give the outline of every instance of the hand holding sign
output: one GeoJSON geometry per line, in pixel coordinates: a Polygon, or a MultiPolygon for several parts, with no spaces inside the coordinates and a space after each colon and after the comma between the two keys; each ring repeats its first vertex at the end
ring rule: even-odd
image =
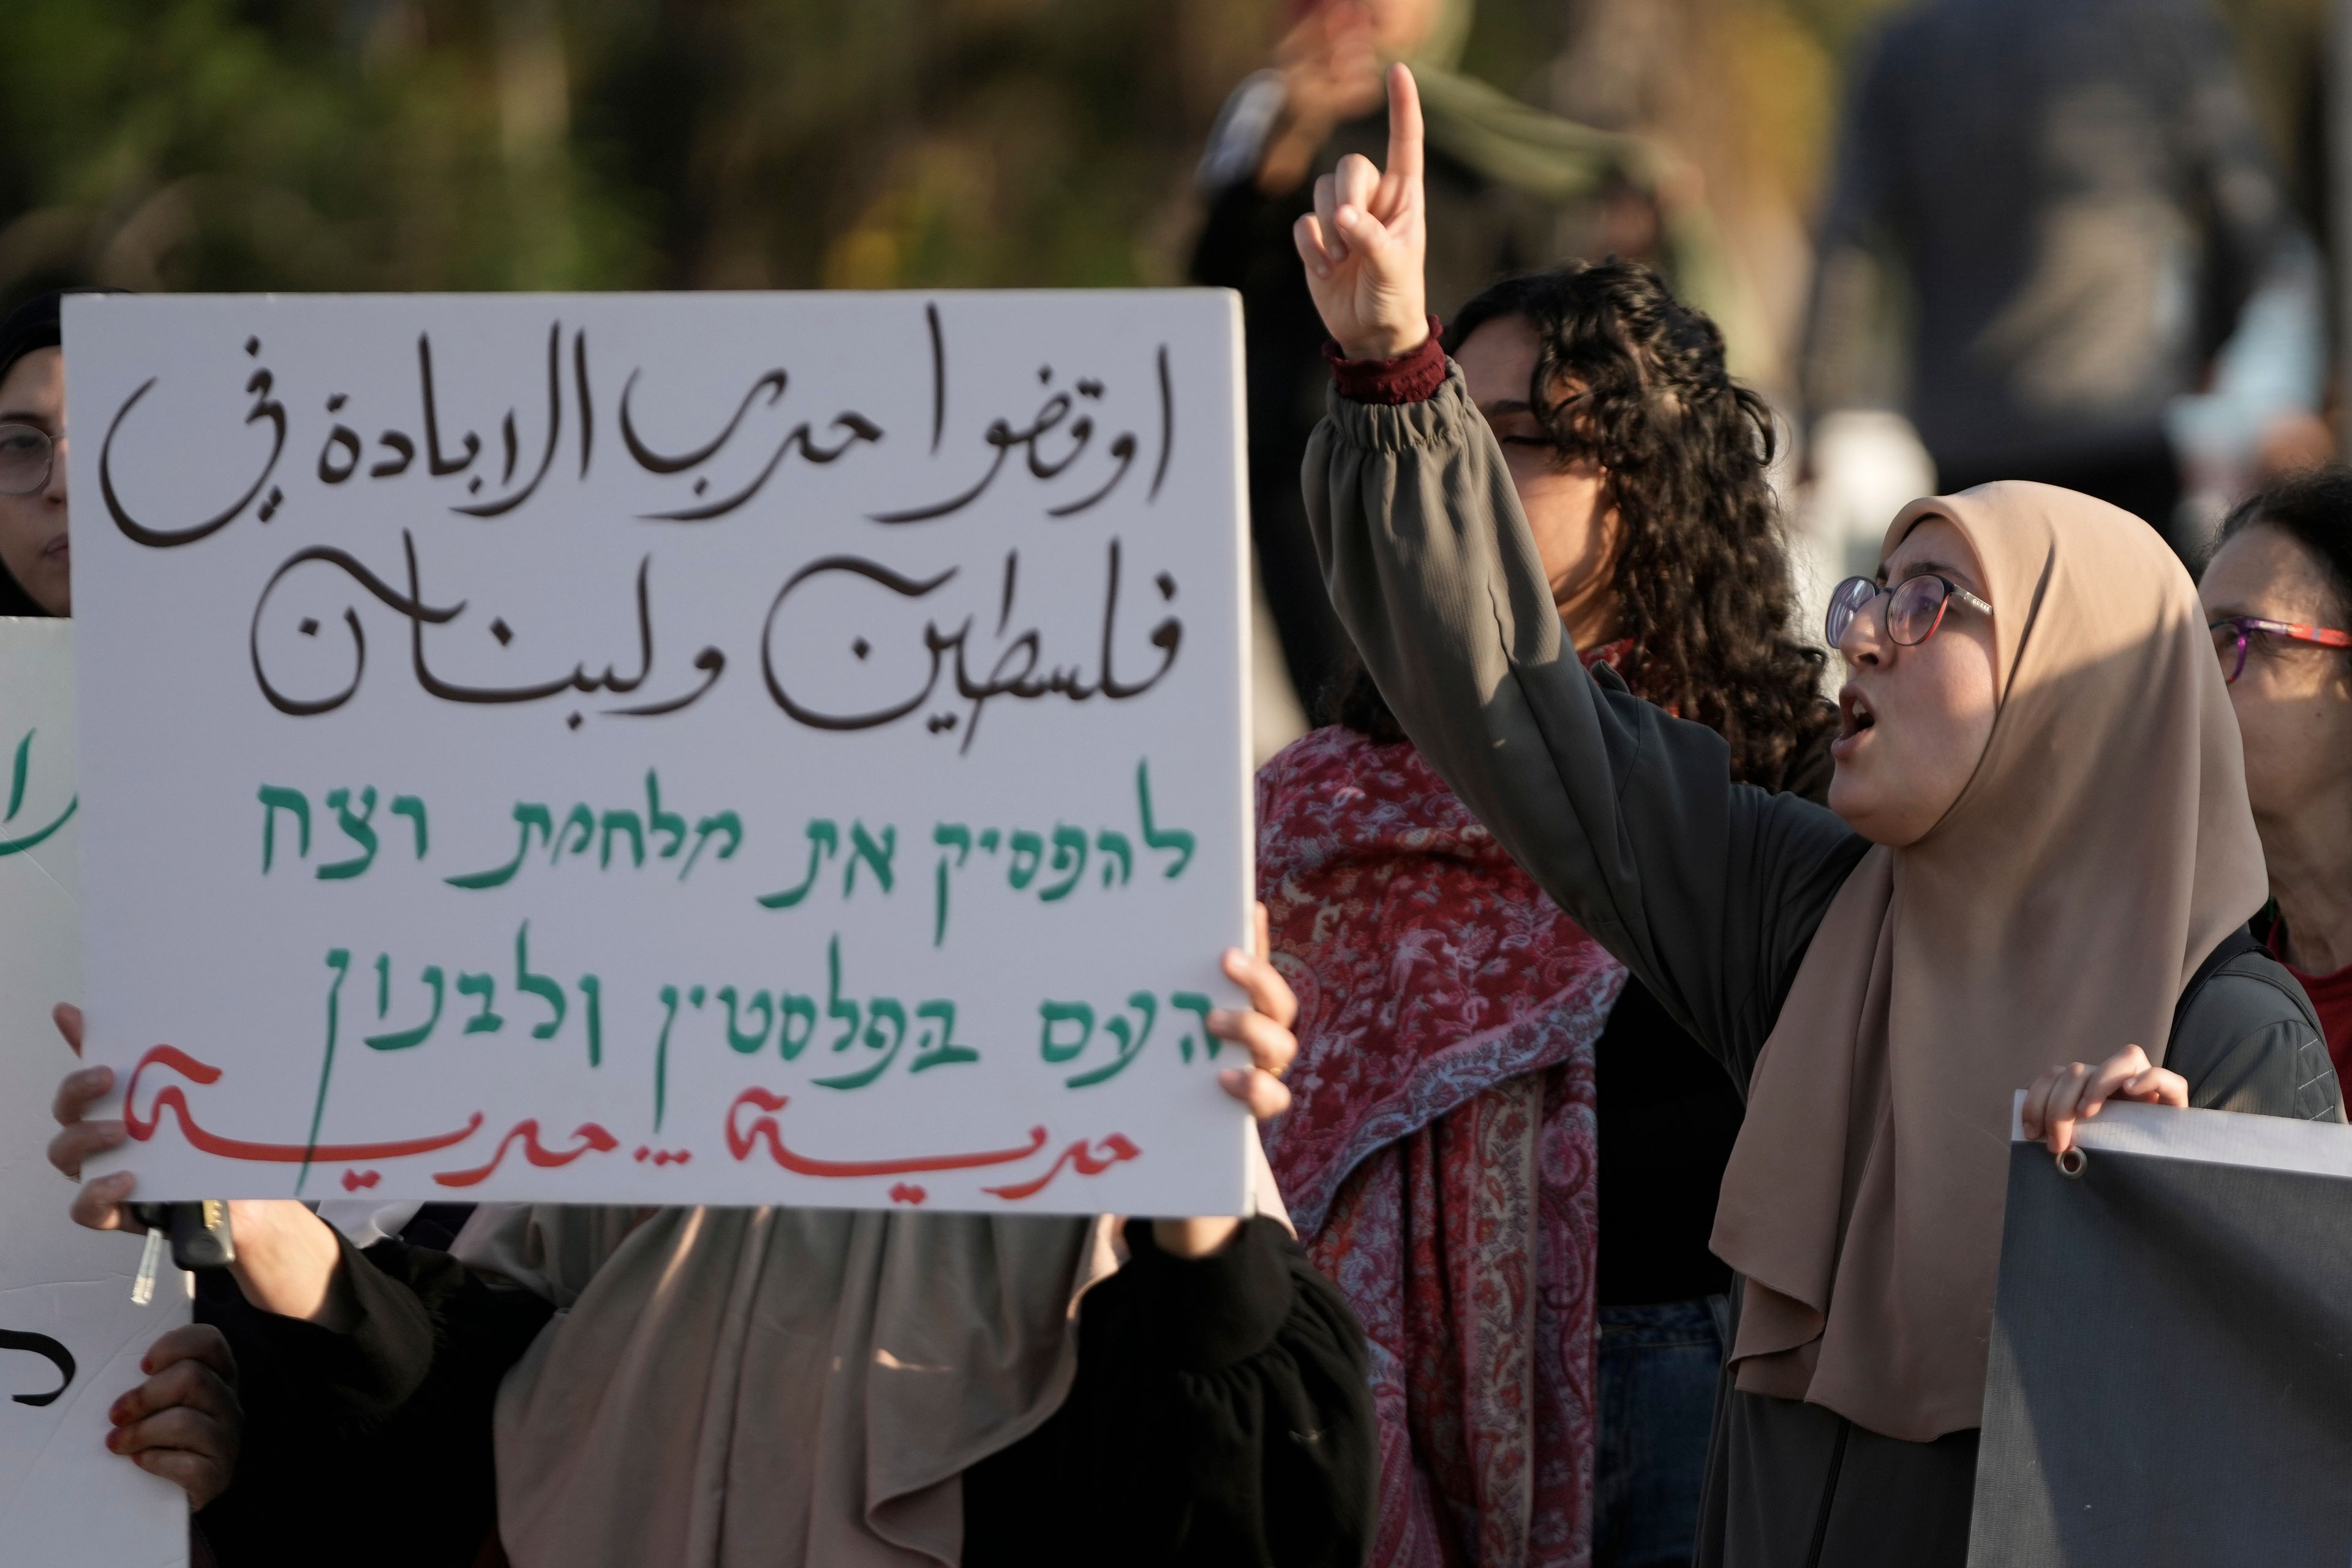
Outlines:
{"type": "MultiPolygon", "coordinates": [[[[241,1244],[231,1270],[247,1300],[260,1310],[339,1330],[347,1328],[353,1314],[347,1287],[339,1285],[340,1249],[327,1225],[301,1203],[286,1200],[237,1200],[229,1204],[233,1228],[241,1244]]],[[[47,1147],[50,1163],[70,1180],[80,1181],[84,1161],[125,1143],[127,1130],[121,1119],[87,1119],[86,1113],[113,1090],[113,1069],[99,1065],[76,1069],[59,1084],[51,1110],[61,1130],[47,1147]]],[[[69,1208],[73,1221],[92,1230],[144,1231],[129,1205],[137,1181],[133,1172],[119,1171],[83,1182],[69,1208]]],[[[62,1004],[53,1013],[59,1033],[78,1056],[82,1050],[84,1023],[80,1008],[62,1004]]]]}
{"type": "Polygon", "coordinates": [[[148,1379],[117,1399],[109,1411],[108,1449],[131,1458],[139,1468],[180,1486],[198,1510],[226,1490],[234,1477],[244,1426],[234,1360],[225,1337],[212,1325],[192,1323],[168,1331],[154,1342],[141,1363],[148,1379]]]}
{"type": "Polygon", "coordinates": [[[1224,974],[1245,992],[1252,1005],[1249,1010],[1216,1009],[1206,1019],[1210,1034],[1242,1046],[1250,1053],[1253,1067],[1227,1068],[1219,1074],[1221,1088],[1248,1106],[1257,1121],[1269,1121],[1289,1108],[1291,1096],[1281,1081],[1297,1050],[1292,1028],[1298,1010],[1295,994],[1265,956],[1270,950],[1268,909],[1261,902],[1255,904],[1253,948],[1249,952],[1229,949],[1221,962],[1224,974]]]}
{"type": "Polygon", "coordinates": [[[1294,240],[1305,265],[1309,289],[1323,321],[1345,354],[1355,359],[1390,359],[1419,346],[1427,337],[1425,271],[1426,231],[1423,176],[1423,131],[1417,87],[1408,67],[1392,65],[1388,82],[1391,131],[1387,171],[1350,153],[1315,184],[1315,213],[1300,216],[1294,228],[1294,240]]]}
{"type": "Polygon", "coordinates": [[[2080,1062],[2052,1066],[2028,1088],[2021,1114],[2023,1131],[2029,1138],[2045,1141],[2053,1155],[2063,1155],[2074,1143],[2077,1121],[2096,1117],[2106,1100],[2116,1099],[2182,1108],[2189,1105],[2187,1081],[2178,1074],[2152,1065],[2141,1047],[2131,1044],[2096,1067],[2080,1062]]]}
{"type": "MultiPolygon", "coordinates": [[[[1218,1079],[1224,1091],[1248,1106],[1255,1121],[1265,1122],[1288,1110],[1292,1096],[1281,1080],[1297,1052],[1293,1028],[1298,1009],[1295,994],[1265,956],[1270,951],[1268,910],[1262,902],[1255,905],[1252,950],[1229,949],[1221,963],[1224,974],[1245,991],[1251,1004],[1249,1010],[1218,1009],[1210,1013],[1205,1023],[1210,1033],[1248,1050],[1253,1066],[1222,1070],[1218,1079]]],[[[1230,1216],[1155,1221],[1154,1238],[1160,1249],[1177,1257],[1198,1258],[1220,1249],[1232,1237],[1240,1223],[1230,1216]]]]}
{"type": "MultiPolygon", "coordinates": [[[[101,1066],[79,1068],[62,1079],[52,1103],[52,1115],[62,1129],[47,1146],[49,1163],[70,1180],[80,1181],[82,1164],[92,1156],[121,1146],[127,1134],[120,1119],[86,1120],[85,1113],[113,1090],[113,1069],[101,1066]]],[[[70,1210],[74,1222],[93,1230],[122,1230],[136,1234],[145,1229],[131,1215],[126,1204],[133,1181],[130,1172],[119,1172],[86,1182],[77,1194],[70,1210]]],[[[53,1020],[68,1047],[79,1057],[82,1050],[83,1021],[79,1007],[59,1004],[53,1011],[53,1020]]]]}

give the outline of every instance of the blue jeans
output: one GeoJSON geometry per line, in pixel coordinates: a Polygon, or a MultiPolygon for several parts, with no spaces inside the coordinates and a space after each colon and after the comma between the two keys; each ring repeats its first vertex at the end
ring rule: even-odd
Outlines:
{"type": "Polygon", "coordinates": [[[1592,1568],[1678,1568],[1691,1562],[1717,1379],[1723,1354],[1724,1298],[1715,1297],[1654,1305],[1600,1308],[1600,1429],[1595,1477],[1592,1568]]]}

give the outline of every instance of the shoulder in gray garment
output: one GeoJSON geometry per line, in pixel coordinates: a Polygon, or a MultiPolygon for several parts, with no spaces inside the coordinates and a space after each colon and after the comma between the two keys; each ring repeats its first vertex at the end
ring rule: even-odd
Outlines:
{"type": "Polygon", "coordinates": [[[2218,968],[2191,999],[2175,1026],[2165,1065],[2189,1081],[2194,1107],[2338,1122],[2346,1121],[2337,1082],[2315,1012],[2291,973],[2266,952],[2241,953],[2218,968]]]}

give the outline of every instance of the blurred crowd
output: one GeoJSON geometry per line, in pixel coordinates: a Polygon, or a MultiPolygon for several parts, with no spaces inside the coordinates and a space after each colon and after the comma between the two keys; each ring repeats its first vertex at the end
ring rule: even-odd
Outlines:
{"type": "Polygon", "coordinates": [[[1430,82],[1434,198],[1463,221],[1433,264],[1441,318],[1492,278],[1569,256],[1647,261],[1723,327],[1732,368],[1775,404],[1809,613],[1899,499],[2000,470],[2065,479],[2124,502],[2191,551],[2248,486],[2333,451],[2347,271],[2335,214],[2346,184],[2343,6],[2326,0],[2168,0],[1904,5],[1886,0],[1199,0],[1163,7],[1098,6],[1074,0],[709,1],[203,1],[97,13],[70,0],[20,0],[0,75],[0,307],[63,283],[174,289],[1082,285],[1196,280],[1240,288],[1249,305],[1254,501],[1268,637],[1282,656],[1261,686],[1262,754],[1318,715],[1343,654],[1312,577],[1289,476],[1315,414],[1314,325],[1282,234],[1315,168],[1381,134],[1378,60],[1409,58],[1430,82]],[[1927,358],[1966,367],[1925,382],[1911,368],[1927,358]]]}
{"type": "Polygon", "coordinates": [[[1431,257],[1433,302],[1442,319],[1490,280],[1556,258],[1615,256],[1647,263],[1723,327],[1731,367],[1775,404],[1786,458],[1776,475],[1798,529],[1801,596],[1812,610],[1832,579],[1873,564],[1884,519],[1906,498],[2001,477],[2042,479],[2107,500],[2142,517],[2193,561],[2233,501],[2264,479],[2326,460],[2336,451],[2342,378],[2336,325],[2348,270],[2334,235],[2347,156],[2329,137],[2348,91],[2329,75],[2352,7],[2226,16],[2207,0],[1939,0],[1891,9],[1854,33],[1809,224],[1793,194],[1728,161],[1701,116],[1664,100],[1711,86],[1706,27],[1736,19],[1731,5],[1570,5],[1570,37],[1515,99],[1454,70],[1474,25],[1469,0],[1331,0],[1294,5],[1273,58],[1224,103],[1197,171],[1204,216],[1189,269],[1192,280],[1240,289],[1248,306],[1253,515],[1263,584],[1299,711],[1325,718],[1348,651],[1320,592],[1294,479],[1307,433],[1321,412],[1320,331],[1289,255],[1288,224],[1307,207],[1311,174],[1384,136],[1379,62],[1406,58],[1428,84],[1432,205],[1446,240],[1431,257]]]}

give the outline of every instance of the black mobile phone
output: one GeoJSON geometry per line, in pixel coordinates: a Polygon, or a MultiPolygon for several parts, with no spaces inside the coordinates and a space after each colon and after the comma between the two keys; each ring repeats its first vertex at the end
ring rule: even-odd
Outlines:
{"type": "Polygon", "coordinates": [[[152,1229],[163,1230],[169,1238],[174,1265],[184,1271],[225,1268],[236,1260],[236,1249],[227,1203],[220,1199],[165,1204],[133,1204],[133,1215],[152,1229]]]}

